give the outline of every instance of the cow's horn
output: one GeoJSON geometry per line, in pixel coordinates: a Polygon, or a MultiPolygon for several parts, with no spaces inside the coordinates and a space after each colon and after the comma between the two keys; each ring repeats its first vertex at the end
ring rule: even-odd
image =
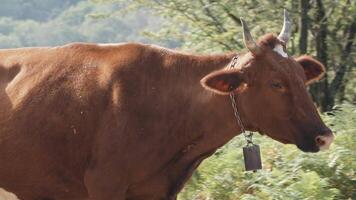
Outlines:
{"type": "Polygon", "coordinates": [[[255,42],[252,37],[246,22],[241,18],[240,19],[243,30],[243,34],[244,42],[245,45],[252,53],[257,54],[259,53],[259,47],[255,42]]]}
{"type": "Polygon", "coordinates": [[[284,11],[284,22],[282,30],[279,35],[278,38],[278,39],[282,41],[286,44],[288,41],[290,37],[292,29],[292,23],[290,19],[286,10],[285,8],[284,11]]]}

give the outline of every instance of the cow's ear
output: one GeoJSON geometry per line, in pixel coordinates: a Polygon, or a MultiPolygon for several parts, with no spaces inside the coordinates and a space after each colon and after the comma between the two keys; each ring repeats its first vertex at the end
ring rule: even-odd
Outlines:
{"type": "Polygon", "coordinates": [[[301,56],[296,59],[296,61],[303,67],[306,78],[307,79],[306,82],[307,85],[319,80],[324,76],[325,72],[325,68],[323,64],[309,56],[301,56]]]}
{"type": "Polygon", "coordinates": [[[246,82],[245,82],[243,74],[244,73],[239,70],[229,70],[223,69],[225,70],[216,71],[211,73],[206,76],[201,80],[201,85],[202,83],[203,87],[214,92],[218,94],[224,95],[228,95],[231,92],[238,89],[240,87],[244,86],[246,82]]]}

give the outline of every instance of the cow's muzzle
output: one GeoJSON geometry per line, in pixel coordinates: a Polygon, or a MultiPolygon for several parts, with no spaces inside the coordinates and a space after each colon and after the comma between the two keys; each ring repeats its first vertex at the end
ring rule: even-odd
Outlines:
{"type": "Polygon", "coordinates": [[[330,146],[334,139],[334,134],[329,130],[327,130],[327,131],[320,135],[316,137],[315,138],[315,142],[316,144],[319,148],[320,151],[329,149],[330,146]]]}

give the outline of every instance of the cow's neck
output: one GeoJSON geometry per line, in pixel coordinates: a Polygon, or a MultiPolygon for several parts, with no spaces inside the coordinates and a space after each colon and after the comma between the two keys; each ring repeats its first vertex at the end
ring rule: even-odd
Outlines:
{"type": "Polygon", "coordinates": [[[182,144],[181,151],[175,155],[176,161],[172,167],[176,174],[176,180],[170,193],[174,196],[179,192],[183,185],[191,175],[194,170],[199,165],[201,161],[216,151],[216,149],[225,144],[235,136],[240,133],[240,129],[237,125],[229,96],[218,95],[214,94],[210,91],[205,90],[200,84],[200,80],[205,76],[214,71],[227,67],[231,60],[237,54],[225,54],[227,55],[207,56],[196,57],[190,61],[191,65],[184,71],[188,77],[180,83],[186,89],[182,90],[184,92],[183,96],[191,97],[191,101],[186,111],[180,118],[183,120],[188,117],[191,122],[187,122],[186,132],[180,134],[184,134],[187,139],[186,143],[182,144]]]}
{"type": "MultiPolygon", "coordinates": [[[[144,110],[140,113],[154,113],[148,118],[142,118],[137,124],[145,130],[145,134],[150,135],[150,140],[143,143],[144,157],[138,159],[142,164],[135,167],[134,171],[140,173],[144,180],[135,180],[139,184],[131,185],[128,191],[133,200],[138,191],[156,191],[160,190],[162,194],[169,194],[170,198],[164,199],[173,199],[202,160],[214,153],[216,149],[225,144],[232,138],[239,133],[239,128],[236,123],[229,96],[217,95],[203,88],[200,83],[201,79],[212,72],[227,67],[235,54],[231,54],[211,56],[196,56],[177,54],[166,54],[160,52],[158,62],[147,67],[148,71],[142,74],[142,79],[145,80],[145,85],[137,92],[141,95],[147,95],[139,99],[143,102],[135,106],[136,109],[144,110]],[[160,64],[160,70],[154,71],[157,73],[150,73],[150,70],[155,69],[160,64]],[[158,122],[158,126],[153,126],[153,122],[158,122]],[[147,100],[153,103],[147,104],[147,100]],[[150,168],[144,168],[144,166],[150,166],[150,168]],[[148,120],[147,124],[144,120],[148,120]]],[[[136,144],[134,151],[139,149],[136,144]]]]}
{"type": "Polygon", "coordinates": [[[196,112],[189,113],[190,116],[193,116],[192,119],[199,121],[201,126],[197,124],[196,128],[203,128],[204,134],[210,137],[214,137],[218,135],[212,147],[220,146],[224,144],[240,131],[240,127],[237,126],[231,103],[229,96],[215,94],[205,89],[201,86],[200,81],[203,77],[214,71],[222,69],[227,67],[235,55],[230,53],[230,54],[196,57],[191,63],[190,69],[187,73],[191,80],[186,82],[183,85],[185,95],[191,97],[192,101],[191,108],[196,112]]]}
{"type": "MultiPolygon", "coordinates": [[[[223,95],[218,95],[202,87],[200,80],[207,75],[213,72],[227,67],[237,53],[229,53],[228,54],[201,56],[196,56],[176,54],[170,55],[165,58],[167,65],[162,67],[169,69],[171,75],[165,75],[171,77],[168,84],[165,78],[161,81],[167,86],[165,94],[169,100],[165,106],[171,107],[177,111],[175,117],[177,124],[176,130],[185,127],[186,132],[178,134],[184,134],[188,140],[194,140],[203,134],[203,135],[211,137],[219,136],[211,147],[220,146],[226,143],[239,129],[236,124],[229,96],[223,95]]],[[[170,108],[164,110],[171,110],[170,108]]]]}

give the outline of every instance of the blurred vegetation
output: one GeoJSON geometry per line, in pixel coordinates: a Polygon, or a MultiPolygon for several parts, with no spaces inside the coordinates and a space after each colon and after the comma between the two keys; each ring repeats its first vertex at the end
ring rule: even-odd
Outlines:
{"type": "Polygon", "coordinates": [[[51,0],[5,0],[1,2],[0,11],[0,48],[9,48],[35,46],[45,46],[62,45],[71,42],[90,42],[113,43],[131,41],[151,43],[152,40],[140,34],[141,29],[153,30],[157,27],[159,22],[152,18],[158,18],[147,14],[144,10],[137,11],[124,17],[116,15],[110,16],[104,15],[119,10],[121,5],[117,4],[106,4],[98,5],[89,1],[77,0],[67,0],[63,1],[51,0]]]}
{"type": "Polygon", "coordinates": [[[263,165],[263,169],[255,173],[251,172],[245,172],[243,163],[242,148],[245,144],[243,137],[239,136],[217,151],[214,155],[203,162],[179,196],[179,200],[234,200],[241,199],[246,200],[261,199],[282,200],[287,199],[296,200],[305,199],[316,200],[339,199],[356,199],[356,139],[355,134],[356,128],[355,124],[356,120],[356,106],[348,104],[344,104],[337,107],[333,112],[325,113],[323,117],[326,122],[333,130],[337,136],[335,141],[330,150],[316,154],[304,153],[292,145],[283,145],[265,137],[256,135],[255,139],[256,143],[260,145],[261,149],[263,165]]]}
{"type": "Polygon", "coordinates": [[[239,18],[243,17],[247,21],[252,32],[256,39],[266,33],[279,33],[283,23],[283,8],[287,9],[294,22],[292,36],[288,49],[292,55],[308,54],[314,56],[326,66],[327,74],[323,80],[312,86],[310,90],[314,100],[322,111],[330,111],[335,104],[341,103],[345,100],[356,101],[355,90],[356,82],[351,78],[356,76],[355,66],[356,60],[355,48],[356,32],[356,1],[346,0],[258,0],[198,0],[194,1],[186,0],[93,0],[102,3],[121,3],[125,5],[124,10],[150,9],[158,16],[164,19],[160,31],[147,31],[146,34],[157,40],[169,38],[179,40],[182,44],[182,48],[197,51],[206,52],[238,51],[243,48],[241,25],[239,18]],[[353,89],[353,93],[347,92],[353,89]]]}
{"type": "Polygon", "coordinates": [[[158,44],[173,48],[177,47],[186,51],[206,53],[232,51],[239,51],[243,49],[242,34],[239,17],[243,17],[248,23],[255,38],[269,32],[279,33],[282,25],[282,9],[287,8],[294,22],[292,37],[288,49],[291,55],[309,54],[315,56],[327,66],[327,77],[310,89],[316,103],[324,113],[323,117],[336,134],[336,141],[329,151],[316,154],[306,154],[292,146],[280,144],[262,136],[255,136],[255,142],[261,146],[264,169],[256,173],[244,172],[243,165],[242,148],[245,143],[242,137],[237,137],[218,151],[201,165],[179,196],[179,200],[292,199],[356,199],[356,78],[355,62],[356,1],[348,0],[299,0],[295,1],[269,0],[198,0],[194,1],[182,0],[69,0],[2,0],[0,8],[0,48],[59,45],[74,41],[97,42],[119,42],[132,41],[158,44]]]}

